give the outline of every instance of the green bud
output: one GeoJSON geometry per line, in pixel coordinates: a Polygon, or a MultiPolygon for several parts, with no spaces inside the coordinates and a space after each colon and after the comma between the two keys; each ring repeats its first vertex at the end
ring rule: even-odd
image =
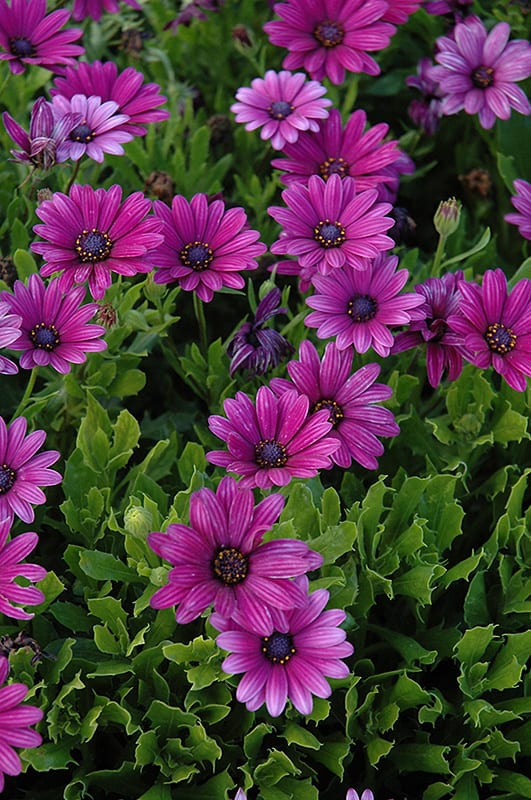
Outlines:
{"type": "Polygon", "coordinates": [[[440,202],[433,219],[434,225],[439,235],[446,237],[454,233],[458,229],[462,204],[454,196],[445,201],[440,202]]]}
{"type": "Polygon", "coordinates": [[[152,529],[152,515],[150,511],[140,506],[131,506],[124,512],[124,526],[126,531],[136,537],[145,537],[152,529]]]}
{"type": "Polygon", "coordinates": [[[167,291],[167,286],[156,283],[153,278],[153,273],[149,273],[147,277],[146,282],[144,286],[144,291],[145,295],[150,301],[154,302],[162,297],[167,291]]]}

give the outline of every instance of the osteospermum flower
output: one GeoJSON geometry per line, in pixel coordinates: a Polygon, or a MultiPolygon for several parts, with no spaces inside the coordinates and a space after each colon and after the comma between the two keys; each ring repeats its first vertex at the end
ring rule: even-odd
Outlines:
{"type": "Polygon", "coordinates": [[[54,279],[46,287],[39,275],[30,275],[27,288],[21,280],[15,283],[14,294],[7,292],[0,293],[0,300],[4,300],[15,314],[19,314],[22,319],[19,338],[10,346],[15,350],[22,351],[20,366],[25,369],[49,365],[60,373],[64,374],[70,371],[72,363],[84,363],[87,353],[104,350],[107,345],[101,338],[106,332],[104,326],[88,323],[94,316],[99,307],[96,303],[82,304],[86,291],[84,287],[74,287],[65,294],[61,292],[58,279],[54,279]]]}
{"type": "Polygon", "coordinates": [[[410,15],[412,14],[423,4],[423,0],[387,0],[388,4],[388,8],[382,16],[382,20],[395,24],[401,24],[406,23],[410,15]]]}
{"type": "MultiPolygon", "coordinates": [[[[75,21],[81,21],[89,17],[98,22],[101,18],[103,12],[112,14],[120,12],[120,8],[118,0],[75,0],[72,16],[75,21]]],[[[136,0],[122,0],[129,6],[137,10],[142,10],[142,8],[136,0]]]]}
{"type": "Polygon", "coordinates": [[[470,16],[455,26],[452,37],[442,37],[437,40],[438,51],[434,57],[439,65],[431,68],[430,77],[439,83],[441,91],[447,95],[442,99],[441,112],[446,115],[454,114],[464,109],[467,114],[478,114],[480,125],[486,129],[492,128],[497,117],[504,120],[509,119],[512,108],[525,115],[531,114],[531,107],[525,93],[514,83],[525,79],[531,75],[531,45],[525,40],[508,41],[511,27],[503,21],[495,25],[489,33],[479,18],[470,16]]]}
{"type": "Polygon", "coordinates": [[[155,282],[164,284],[176,281],[185,291],[195,291],[201,300],[208,302],[212,300],[214,292],[225,286],[238,289],[244,288],[245,282],[239,271],[257,269],[256,258],[265,252],[266,246],[258,240],[260,233],[247,227],[247,217],[242,207],[226,210],[222,200],[215,200],[209,204],[207,194],[195,194],[191,201],[180,195],[173,198],[171,210],[163,201],[154,201],[154,213],[162,223],[163,241],[150,256],[150,261],[156,270],[154,278],[155,282]]]}
{"type": "MultiPolygon", "coordinates": [[[[20,334],[21,317],[11,313],[10,309],[8,304],[0,302],[0,348],[10,347],[20,334]]],[[[18,371],[17,365],[10,359],[0,354],[0,374],[16,374],[18,371]]]]}
{"type": "Polygon", "coordinates": [[[0,46],[5,52],[0,52],[0,60],[8,60],[10,71],[16,75],[24,72],[27,64],[35,64],[58,73],[63,66],[75,63],[75,58],[84,52],[84,48],[71,43],[82,37],[83,32],[79,27],[60,31],[69,19],[71,13],[66,10],[56,10],[46,16],[46,0],[13,0],[9,6],[5,0],[0,0],[0,46]]]}
{"type": "Polygon", "coordinates": [[[81,116],[81,121],[73,127],[69,134],[57,148],[56,161],[61,162],[67,159],[78,160],[85,154],[90,158],[100,163],[103,161],[105,153],[116,155],[124,155],[124,150],[121,144],[132,140],[132,134],[120,128],[128,119],[127,115],[116,113],[118,107],[117,103],[110,101],[102,103],[100,97],[76,94],[69,100],[58,94],[52,100],[53,111],[57,120],[61,120],[64,116],[75,114],[81,116]]]}
{"type": "Polygon", "coordinates": [[[245,128],[250,131],[262,127],[260,135],[263,140],[270,139],[273,149],[281,150],[286,143],[296,143],[301,131],[318,131],[318,119],[325,119],[328,115],[326,107],[331,105],[333,101],[322,97],[326,92],[326,88],[316,81],[308,81],[304,73],[291,74],[287,71],[276,72],[268,69],[264,78],[256,78],[251,83],[251,88],[240,88],[236,94],[237,103],[232,105],[231,109],[236,115],[236,122],[246,123],[245,128]]]}
{"type": "Polygon", "coordinates": [[[34,549],[38,542],[38,535],[32,531],[17,536],[9,542],[7,541],[11,525],[11,516],[0,520],[0,612],[14,619],[30,619],[35,615],[26,611],[13,603],[28,605],[38,605],[46,599],[42,591],[32,586],[20,585],[14,581],[18,576],[30,581],[41,581],[47,574],[45,569],[39,565],[26,563],[18,563],[34,549]]]}
{"type": "Polygon", "coordinates": [[[353,459],[368,469],[378,468],[377,456],[383,455],[384,449],[377,436],[397,436],[400,430],[391,411],[374,404],[387,400],[392,394],[391,387],[375,382],[381,370],[378,364],[367,364],[351,375],[353,355],[352,350],[339,351],[333,343],[328,343],[322,361],[314,345],[304,340],[300,345],[299,360],[291,360],[287,367],[291,380],[273,378],[270,386],[279,395],[295,387],[299,393],[307,396],[310,403],[310,414],[326,408],[333,427],[330,436],[340,441],[340,447],[331,456],[334,463],[345,469],[349,467],[353,459]]]}
{"type": "Polygon", "coordinates": [[[333,0],[316,0],[310,3],[305,0],[288,0],[288,2],[275,4],[274,11],[281,19],[265,23],[264,29],[273,44],[287,48],[290,52],[282,63],[286,69],[304,68],[315,80],[321,80],[326,76],[335,84],[341,84],[345,79],[345,71],[378,75],[381,68],[367,52],[381,50],[388,46],[390,38],[396,30],[394,26],[381,20],[390,5],[380,0],[347,0],[340,2],[333,0]]]}
{"type": "Polygon", "coordinates": [[[473,364],[483,369],[492,366],[512,388],[518,391],[525,391],[527,383],[526,379],[531,373],[531,279],[520,279],[509,293],[505,273],[500,269],[485,271],[482,286],[462,281],[458,285],[462,296],[459,313],[448,317],[448,323],[452,329],[463,336],[465,346],[470,353],[467,357],[473,364]]]}
{"type": "Polygon", "coordinates": [[[328,276],[316,276],[313,281],[316,293],[305,301],[313,310],[306,318],[305,323],[310,327],[315,327],[320,338],[336,337],[336,345],[341,351],[352,345],[357,352],[364,353],[371,347],[384,358],[389,354],[394,341],[390,327],[409,323],[413,310],[424,303],[424,298],[416,293],[399,294],[408,279],[408,271],[404,269],[396,271],[398,260],[396,256],[381,255],[364,270],[355,270],[348,268],[337,270],[328,276]]]}
{"type": "Polygon", "coordinates": [[[509,214],[505,215],[504,219],[508,222],[517,225],[521,236],[531,241],[531,184],[524,180],[518,179],[513,183],[516,195],[511,197],[511,203],[517,211],[509,214]]]}
{"type": "Polygon", "coordinates": [[[347,791],[345,800],[374,800],[374,795],[372,791],[368,789],[365,789],[360,796],[356,790],[349,788],[347,791]]]}
{"type": "MultiPolygon", "coordinates": [[[[18,747],[28,748],[39,746],[42,742],[41,735],[29,728],[43,718],[43,712],[38,707],[21,704],[28,692],[28,688],[24,684],[13,683],[0,689],[0,792],[4,790],[5,775],[16,776],[22,771],[22,765],[19,757],[13,748],[18,747]]],[[[0,658],[0,683],[4,683],[9,670],[9,663],[7,658],[0,658]]]]}
{"type": "Polygon", "coordinates": [[[215,492],[205,488],[193,494],[190,503],[190,526],[170,523],[166,533],[155,532],[148,535],[148,543],[155,552],[174,566],[169,574],[169,582],[154,594],[150,602],[156,609],[177,605],[176,620],[185,623],[195,619],[211,604],[219,614],[231,617],[237,609],[244,615],[252,629],[271,624],[276,610],[286,610],[302,604],[305,598],[304,592],[290,579],[322,565],[322,557],[309,549],[305,543],[292,539],[277,539],[266,543],[262,542],[263,535],[276,521],[284,505],[284,498],[277,494],[270,495],[255,507],[253,493],[250,489],[241,489],[232,477],[224,477],[215,492]]]}
{"type": "Polygon", "coordinates": [[[62,481],[62,476],[57,471],[47,468],[56,462],[60,455],[57,451],[51,450],[36,454],[46,439],[45,431],[37,430],[25,436],[28,421],[23,417],[18,417],[8,426],[0,415],[0,519],[16,515],[25,522],[31,522],[35,519],[32,505],[39,505],[45,502],[46,498],[39,486],[55,485],[62,481]]]}
{"type": "Polygon", "coordinates": [[[151,202],[141,192],[132,193],[121,205],[122,191],[120,185],[113,185],[107,190],[73,184],[69,196],[56,191],[51,199],[41,203],[35,213],[45,223],[34,226],[34,231],[47,241],[31,244],[32,250],[42,255],[45,261],[40,273],[44,278],[61,271],[59,289],[65,293],[76,283],[88,281],[90,291],[94,299],[101,299],[110,285],[112,272],[127,276],[149,272],[153,266],[146,259],[150,251],[162,242],[163,238],[159,232],[162,226],[160,220],[148,215],[151,209],[151,202]]]}
{"type": "Polygon", "coordinates": [[[430,58],[424,57],[418,62],[416,75],[406,77],[406,86],[420,90],[422,98],[412,100],[408,107],[408,114],[412,121],[428,135],[432,135],[437,131],[442,113],[441,108],[442,99],[444,95],[439,86],[430,76],[430,72],[434,66],[430,58]]]}
{"type": "Polygon", "coordinates": [[[314,477],[320,469],[332,467],[330,455],[339,448],[339,442],[329,436],[332,426],[328,419],[329,413],[324,409],[308,418],[309,403],[308,398],[293,391],[286,392],[279,398],[265,385],[258,389],[255,406],[245,393],[239,391],[234,399],[225,399],[224,408],[227,418],[215,415],[209,417],[208,423],[212,432],[227,443],[228,451],[212,451],[207,454],[207,461],[243,476],[240,486],[265,488],[286,485],[295,477],[314,477]]]}
{"type": "Polygon", "coordinates": [[[57,149],[69,135],[75,126],[81,122],[81,115],[68,113],[55,120],[51,104],[42,97],[37,99],[31,111],[29,134],[6,112],[3,113],[3,120],[6,130],[11,138],[22,150],[10,150],[15,160],[46,170],[50,169],[56,162],[57,149]]]}

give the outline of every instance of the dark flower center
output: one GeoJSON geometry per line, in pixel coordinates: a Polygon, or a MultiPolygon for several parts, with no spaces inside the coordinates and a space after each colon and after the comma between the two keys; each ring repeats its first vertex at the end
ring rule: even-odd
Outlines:
{"type": "Polygon", "coordinates": [[[35,56],[36,51],[32,43],[26,37],[15,37],[9,39],[11,53],[21,58],[35,56]]]}
{"type": "Polygon", "coordinates": [[[435,343],[440,342],[443,338],[448,329],[448,325],[445,321],[441,319],[437,319],[427,318],[426,323],[428,329],[433,335],[429,342],[435,343]]]}
{"type": "Polygon", "coordinates": [[[347,313],[355,322],[364,322],[374,318],[377,310],[377,305],[375,300],[369,295],[356,295],[347,303],[347,313]]]}
{"type": "Polygon", "coordinates": [[[269,106],[268,111],[272,118],[278,120],[283,120],[293,112],[294,108],[291,104],[286,101],[275,101],[269,106]]]}
{"type": "Polygon", "coordinates": [[[513,350],[516,344],[517,336],[512,330],[501,323],[495,323],[488,326],[485,335],[485,339],[491,351],[501,355],[504,355],[513,350]]]}
{"type": "Polygon", "coordinates": [[[75,249],[78,254],[80,260],[84,263],[91,262],[93,263],[102,261],[109,257],[113,244],[107,233],[98,231],[94,228],[90,230],[84,229],[77,238],[75,244],[75,249]]]}
{"type": "Polygon", "coordinates": [[[203,271],[207,269],[213,261],[214,257],[212,249],[206,244],[198,241],[187,243],[180,253],[180,258],[183,265],[189,267],[195,271],[203,271]]]}
{"type": "Polygon", "coordinates": [[[289,634],[275,631],[268,637],[262,637],[262,651],[269,660],[274,664],[279,664],[283,665],[297,652],[293,644],[293,637],[289,634]]]}
{"type": "Polygon", "coordinates": [[[326,19],[316,25],[313,31],[314,38],[322,45],[327,48],[332,48],[340,44],[343,40],[345,33],[343,26],[339,23],[326,19]]]}
{"type": "Polygon", "coordinates": [[[322,221],[320,221],[318,225],[314,227],[314,238],[323,248],[338,247],[346,241],[346,236],[345,231],[340,222],[336,222],[332,223],[329,219],[322,221]]]}
{"type": "Polygon", "coordinates": [[[222,546],[216,555],[213,561],[213,571],[216,578],[226,585],[235,585],[240,583],[245,580],[248,572],[248,557],[235,548],[231,547],[222,546]]]}
{"type": "Polygon", "coordinates": [[[84,121],[78,125],[70,132],[69,136],[72,141],[78,142],[86,144],[92,141],[96,135],[94,130],[84,121]]]}
{"type": "Polygon", "coordinates": [[[329,416],[328,421],[333,424],[334,429],[344,417],[343,409],[334,399],[322,399],[314,404],[311,409],[311,414],[326,408],[329,412],[329,416]]]}
{"type": "Polygon", "coordinates": [[[0,467],[0,495],[7,493],[11,489],[15,482],[16,478],[16,472],[12,469],[6,464],[2,464],[0,467]]]}
{"type": "Polygon", "coordinates": [[[60,339],[58,331],[55,325],[51,324],[40,323],[35,325],[30,332],[30,338],[36,348],[48,351],[53,351],[60,343],[60,339]]]}
{"type": "Polygon", "coordinates": [[[259,442],[255,447],[255,461],[259,467],[270,468],[275,467],[279,468],[285,466],[288,460],[286,448],[283,444],[273,439],[267,439],[259,442]]]}
{"type": "Polygon", "coordinates": [[[322,178],[326,181],[333,174],[337,174],[343,177],[348,174],[349,165],[342,157],[334,158],[329,156],[319,167],[319,172],[322,178]]]}
{"type": "Polygon", "coordinates": [[[472,72],[471,78],[473,83],[476,88],[485,89],[493,84],[494,80],[494,69],[491,67],[479,66],[472,72]]]}

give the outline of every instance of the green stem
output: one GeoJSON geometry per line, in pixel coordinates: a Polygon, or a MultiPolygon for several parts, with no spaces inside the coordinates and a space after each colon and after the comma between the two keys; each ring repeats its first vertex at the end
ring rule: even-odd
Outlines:
{"type": "Polygon", "coordinates": [[[12,74],[10,70],[8,70],[7,74],[1,86],[0,87],[0,97],[3,97],[5,91],[7,87],[10,80],[12,74]]]}
{"type": "Polygon", "coordinates": [[[12,421],[21,415],[27,405],[33,391],[36,381],[38,374],[39,369],[36,365],[31,371],[25,391],[23,396],[19,404],[12,417],[12,421]]]}
{"type": "Polygon", "coordinates": [[[76,179],[79,172],[81,160],[79,158],[76,162],[70,178],[65,189],[65,194],[68,194],[73,184],[76,179]]]}
{"type": "Polygon", "coordinates": [[[208,344],[206,322],[204,311],[204,304],[195,292],[193,294],[193,300],[194,312],[197,320],[199,331],[200,348],[203,356],[207,359],[208,351],[208,344]]]}
{"type": "Polygon", "coordinates": [[[448,237],[444,235],[440,234],[438,243],[434,259],[432,270],[432,277],[438,277],[439,275],[440,267],[444,252],[445,247],[448,237]]]}

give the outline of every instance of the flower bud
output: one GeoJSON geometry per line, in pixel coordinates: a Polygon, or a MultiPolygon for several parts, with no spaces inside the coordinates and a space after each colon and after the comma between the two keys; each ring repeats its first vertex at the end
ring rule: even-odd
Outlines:
{"type": "Polygon", "coordinates": [[[127,509],[124,514],[124,527],[127,532],[137,537],[145,537],[152,529],[152,525],[153,521],[151,511],[140,506],[132,506],[127,509]]]}
{"type": "Polygon", "coordinates": [[[434,225],[439,235],[447,237],[455,232],[459,225],[462,204],[454,196],[445,201],[440,202],[433,219],[434,225]]]}

